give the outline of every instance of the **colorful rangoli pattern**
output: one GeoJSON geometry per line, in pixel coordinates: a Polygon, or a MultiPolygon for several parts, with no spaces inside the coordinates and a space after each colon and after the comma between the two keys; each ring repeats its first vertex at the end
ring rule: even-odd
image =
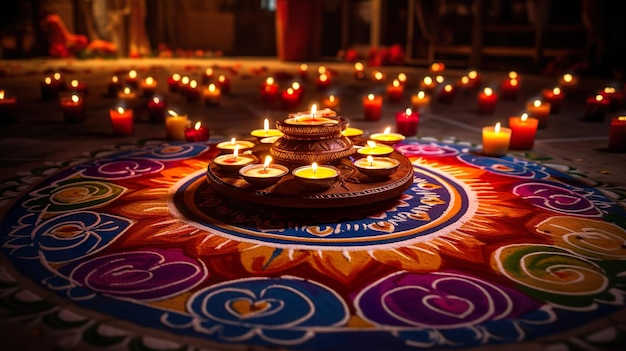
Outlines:
{"type": "MultiPolygon", "coordinates": [[[[314,350],[400,350],[457,348],[518,342],[562,332],[625,307],[626,213],[601,190],[577,176],[519,157],[490,158],[474,153],[468,145],[421,140],[403,143],[396,148],[413,162],[415,174],[414,184],[398,199],[343,209],[294,209],[255,205],[223,196],[206,182],[205,171],[216,150],[204,143],[146,144],[63,167],[18,194],[0,224],[2,253],[21,274],[72,304],[150,328],[208,342],[314,350]]],[[[63,317],[86,331],[94,332],[86,321],[68,316],[63,317]]],[[[120,338],[109,336],[106,343],[112,344],[120,338]]]]}

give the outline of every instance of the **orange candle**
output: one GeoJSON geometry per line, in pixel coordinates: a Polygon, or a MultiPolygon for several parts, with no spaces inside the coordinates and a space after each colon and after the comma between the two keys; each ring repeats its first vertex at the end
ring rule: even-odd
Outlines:
{"type": "Polygon", "coordinates": [[[336,96],[331,94],[332,95],[327,96],[322,102],[322,103],[323,108],[328,108],[334,110],[339,110],[339,105],[340,101],[339,97],[336,96]]]}
{"type": "Polygon", "coordinates": [[[482,139],[483,147],[482,154],[489,156],[503,156],[507,153],[509,146],[511,135],[511,129],[507,128],[501,127],[499,121],[495,126],[491,126],[483,127],[482,132],[482,139]]]}
{"type": "Polygon", "coordinates": [[[530,117],[525,113],[520,116],[511,116],[509,119],[509,126],[511,130],[511,135],[509,148],[513,150],[527,150],[532,149],[534,142],[538,125],[538,119],[530,117]]]}
{"type": "Polygon", "coordinates": [[[412,109],[417,111],[424,112],[429,106],[431,97],[423,91],[419,91],[411,96],[411,103],[412,109]]]}
{"type": "Polygon", "coordinates": [[[549,102],[544,102],[538,99],[537,99],[526,104],[526,109],[530,117],[536,118],[538,121],[538,128],[547,128],[547,122],[551,107],[549,102]]]}
{"type": "Polygon", "coordinates": [[[114,134],[121,135],[131,135],[133,132],[133,109],[125,109],[121,106],[116,109],[111,109],[109,112],[110,117],[114,134]]]}
{"type": "Polygon", "coordinates": [[[383,100],[381,96],[377,96],[373,94],[369,94],[363,99],[364,113],[364,120],[375,121],[380,120],[381,115],[382,111],[382,100],[383,100]]]}
{"type": "Polygon", "coordinates": [[[203,90],[203,94],[202,94],[204,102],[206,106],[212,106],[219,105],[221,97],[221,91],[214,83],[210,83],[207,88],[203,90]]]}

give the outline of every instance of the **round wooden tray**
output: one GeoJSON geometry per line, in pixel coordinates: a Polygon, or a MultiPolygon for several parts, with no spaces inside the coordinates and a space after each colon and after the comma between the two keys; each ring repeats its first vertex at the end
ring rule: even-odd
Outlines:
{"type": "MultiPolygon", "coordinates": [[[[389,156],[396,159],[400,162],[397,172],[385,179],[372,179],[361,173],[353,166],[351,158],[343,158],[332,164],[341,171],[340,179],[331,187],[325,191],[315,192],[301,185],[289,174],[273,185],[263,188],[254,187],[238,175],[221,171],[212,161],[207,168],[207,181],[215,189],[224,194],[241,200],[264,205],[284,207],[313,208],[343,207],[373,203],[392,198],[401,194],[413,184],[413,167],[409,160],[399,152],[394,152],[389,156]]],[[[264,159],[264,155],[258,155],[259,159],[264,159]]]]}

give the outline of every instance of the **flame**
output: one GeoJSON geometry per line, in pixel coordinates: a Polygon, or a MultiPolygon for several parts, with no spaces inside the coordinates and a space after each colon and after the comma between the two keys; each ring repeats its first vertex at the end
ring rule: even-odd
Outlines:
{"type": "Polygon", "coordinates": [[[437,75],[435,79],[438,83],[443,83],[444,81],[444,77],[440,75],[437,75]]]}
{"type": "Polygon", "coordinates": [[[449,92],[451,92],[453,90],[453,86],[450,84],[448,84],[444,86],[444,91],[449,92]]]}
{"type": "Polygon", "coordinates": [[[117,109],[117,112],[121,115],[122,113],[123,115],[125,111],[123,107],[119,106],[117,109]]]}
{"type": "Polygon", "coordinates": [[[473,70],[469,72],[468,73],[467,75],[469,79],[475,79],[479,76],[478,75],[477,71],[473,70]]]}
{"type": "Polygon", "coordinates": [[[468,76],[463,76],[461,79],[461,83],[465,85],[469,84],[469,80],[470,80],[468,76]]]}
{"type": "Polygon", "coordinates": [[[130,72],[129,70],[128,76],[132,79],[136,78],[137,76],[137,71],[135,70],[131,70],[130,72]]]}
{"type": "Polygon", "coordinates": [[[318,168],[318,164],[315,162],[314,161],[311,165],[312,171],[313,169],[313,174],[316,174],[318,168]]]}
{"type": "Polygon", "coordinates": [[[233,159],[236,160],[238,156],[239,150],[239,144],[236,144],[234,148],[233,155],[233,159]]]}
{"type": "Polygon", "coordinates": [[[598,102],[603,100],[603,96],[598,94],[597,96],[596,94],[595,100],[598,101],[598,102]]]}
{"type": "Polygon", "coordinates": [[[129,87],[125,87],[123,90],[123,92],[125,95],[129,95],[131,92],[131,91],[129,87]]]}
{"type": "Polygon", "coordinates": [[[234,145],[235,143],[236,145],[236,138],[233,137],[233,139],[232,137],[230,143],[234,145]]]}
{"type": "Polygon", "coordinates": [[[197,123],[196,121],[194,128],[195,130],[199,130],[201,127],[201,123],[199,120],[197,123]]]}
{"type": "Polygon", "coordinates": [[[376,71],[374,74],[374,78],[377,80],[382,80],[383,78],[383,73],[379,71],[376,71]]]}
{"type": "Polygon", "coordinates": [[[394,79],[393,83],[391,84],[395,87],[399,87],[400,85],[400,81],[398,79],[394,79]]]}
{"type": "Polygon", "coordinates": [[[308,65],[306,63],[302,63],[299,68],[301,69],[299,70],[303,72],[308,70],[308,65]]]}
{"type": "Polygon", "coordinates": [[[208,90],[211,92],[214,92],[216,89],[216,87],[214,83],[212,83],[208,86],[208,90]]]}
{"type": "Polygon", "coordinates": [[[407,75],[404,73],[402,72],[398,74],[397,79],[401,82],[406,82],[407,78],[407,75]]]}
{"type": "Polygon", "coordinates": [[[423,91],[419,91],[417,94],[417,96],[419,99],[423,99],[425,96],[425,92],[423,91]]]}
{"type": "Polygon", "coordinates": [[[315,104],[314,103],[311,107],[311,115],[313,119],[316,117],[317,109],[317,105],[315,104]]]}
{"type": "Polygon", "coordinates": [[[501,126],[500,122],[497,122],[494,128],[494,132],[497,133],[501,132],[500,131],[501,126]]]}
{"type": "Polygon", "coordinates": [[[536,100],[533,102],[533,106],[535,107],[539,107],[541,106],[541,102],[540,100],[536,100]]]}
{"type": "Polygon", "coordinates": [[[372,167],[374,162],[373,157],[370,155],[367,156],[367,160],[368,162],[370,167],[372,167]]]}
{"type": "Polygon", "coordinates": [[[71,86],[75,88],[79,85],[77,84],[79,84],[77,80],[72,80],[70,83],[71,86]]]}
{"type": "Polygon", "coordinates": [[[213,75],[213,69],[211,68],[206,68],[205,71],[205,75],[210,77],[211,76],[213,75]]]}
{"type": "Polygon", "coordinates": [[[369,101],[373,101],[375,97],[374,94],[369,94],[367,97],[367,98],[369,101]]]}
{"type": "Polygon", "coordinates": [[[268,155],[269,156],[266,156],[264,163],[263,169],[266,170],[269,166],[272,160],[272,157],[268,155]]]}
{"type": "Polygon", "coordinates": [[[429,85],[431,85],[433,83],[433,79],[429,76],[427,76],[423,78],[423,80],[424,84],[429,85]]]}
{"type": "Polygon", "coordinates": [[[405,111],[406,116],[408,116],[412,115],[412,110],[409,108],[408,107],[405,111]]]}
{"type": "Polygon", "coordinates": [[[153,85],[154,83],[154,78],[152,77],[148,77],[145,79],[145,83],[148,85],[153,85]]]}
{"type": "Polygon", "coordinates": [[[528,117],[528,114],[527,113],[523,113],[520,118],[522,122],[523,121],[526,121],[528,117]]]}
{"type": "Polygon", "coordinates": [[[354,69],[358,71],[362,71],[364,68],[364,67],[363,63],[359,62],[356,62],[354,65],[354,69]]]}
{"type": "Polygon", "coordinates": [[[266,117],[266,119],[264,119],[264,130],[267,132],[269,129],[269,121],[266,117]]]}
{"type": "Polygon", "coordinates": [[[273,85],[274,83],[275,82],[273,77],[270,77],[266,78],[266,84],[269,85],[273,85]]]}
{"type": "Polygon", "coordinates": [[[119,80],[118,76],[113,76],[112,75],[111,80],[113,83],[117,83],[119,80]]]}
{"type": "Polygon", "coordinates": [[[367,144],[370,148],[374,148],[378,145],[377,144],[376,142],[372,140],[368,140],[367,143],[367,144]]]}
{"type": "Polygon", "coordinates": [[[0,100],[4,100],[5,98],[5,92],[4,90],[0,90],[0,100]]]}
{"type": "Polygon", "coordinates": [[[487,87],[485,88],[484,89],[484,93],[486,96],[490,96],[494,93],[493,92],[492,88],[488,87],[487,87]]]}
{"type": "Polygon", "coordinates": [[[301,87],[299,82],[293,82],[292,85],[293,90],[296,91],[294,90],[299,90],[300,88],[301,87]]]}
{"type": "Polygon", "coordinates": [[[175,81],[180,81],[181,79],[181,75],[177,73],[175,73],[172,75],[172,79],[175,81]]]}
{"type": "Polygon", "coordinates": [[[568,74],[563,75],[563,81],[567,82],[568,83],[573,81],[573,77],[572,75],[568,73],[568,74]]]}
{"type": "Polygon", "coordinates": [[[552,91],[554,95],[560,95],[561,93],[561,89],[559,87],[555,87],[552,91]]]}
{"type": "Polygon", "coordinates": [[[153,97],[152,101],[154,102],[152,103],[158,104],[160,103],[160,99],[159,98],[155,96],[156,97],[153,97]]]}
{"type": "Polygon", "coordinates": [[[168,114],[171,116],[178,116],[178,113],[173,110],[169,109],[171,110],[168,110],[168,114]]]}
{"type": "Polygon", "coordinates": [[[508,77],[511,79],[517,79],[518,77],[518,73],[515,71],[511,71],[508,73],[508,77]]]}
{"type": "Polygon", "coordinates": [[[387,135],[389,134],[391,129],[389,128],[391,127],[386,127],[384,131],[384,134],[387,135]]]}
{"type": "Polygon", "coordinates": [[[72,102],[77,103],[78,103],[80,99],[78,95],[72,95],[71,98],[72,102]]]}

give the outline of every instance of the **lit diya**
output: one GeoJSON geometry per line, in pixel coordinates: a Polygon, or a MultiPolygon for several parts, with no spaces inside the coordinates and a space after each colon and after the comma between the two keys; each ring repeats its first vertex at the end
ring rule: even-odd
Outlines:
{"type": "Polygon", "coordinates": [[[384,131],[383,133],[375,133],[370,135],[369,139],[373,140],[377,142],[389,145],[393,145],[405,139],[404,135],[398,133],[394,133],[390,132],[390,127],[387,127],[384,131]]]}
{"type": "Polygon", "coordinates": [[[264,123],[264,128],[262,129],[257,129],[253,130],[250,134],[253,136],[260,138],[273,137],[278,136],[282,136],[283,133],[276,129],[270,129],[269,126],[269,120],[265,118],[264,123]]]}
{"type": "Polygon", "coordinates": [[[394,147],[384,144],[379,144],[372,140],[367,140],[367,146],[361,147],[357,149],[357,153],[364,156],[370,155],[375,156],[388,156],[394,151],[394,147]]]}
{"type": "Polygon", "coordinates": [[[245,166],[239,170],[239,174],[249,183],[254,186],[265,187],[276,183],[290,171],[287,167],[277,164],[272,164],[272,156],[267,156],[263,164],[253,164],[245,166]]]}
{"type": "Polygon", "coordinates": [[[356,128],[350,127],[348,127],[342,131],[342,135],[347,137],[352,138],[360,136],[363,134],[363,130],[356,128]]]}
{"type": "Polygon", "coordinates": [[[254,143],[249,141],[243,140],[237,140],[236,138],[232,138],[230,141],[222,142],[218,144],[217,143],[217,148],[223,152],[230,152],[236,148],[241,151],[245,151],[253,148],[255,145],[254,143]]]}
{"type": "Polygon", "coordinates": [[[318,114],[317,110],[317,106],[313,103],[310,113],[300,113],[292,115],[287,119],[283,122],[291,125],[313,125],[334,124],[338,123],[338,120],[334,118],[329,118],[322,115],[318,114]]]}
{"type": "Polygon", "coordinates": [[[396,172],[399,166],[400,162],[394,158],[386,157],[374,157],[368,154],[367,158],[362,158],[358,159],[354,162],[354,166],[362,173],[366,175],[371,178],[380,179],[388,177],[396,172]]]}
{"type": "Polygon", "coordinates": [[[292,172],[294,179],[299,183],[307,187],[315,189],[326,189],[332,186],[338,179],[340,173],[338,169],[332,166],[326,165],[318,165],[315,161],[310,165],[302,166],[295,169],[292,172]]]}
{"type": "Polygon", "coordinates": [[[213,161],[219,168],[226,172],[237,172],[243,167],[254,163],[258,161],[257,157],[249,153],[239,154],[239,146],[240,145],[236,144],[233,150],[233,154],[225,154],[217,156],[213,161]]]}

